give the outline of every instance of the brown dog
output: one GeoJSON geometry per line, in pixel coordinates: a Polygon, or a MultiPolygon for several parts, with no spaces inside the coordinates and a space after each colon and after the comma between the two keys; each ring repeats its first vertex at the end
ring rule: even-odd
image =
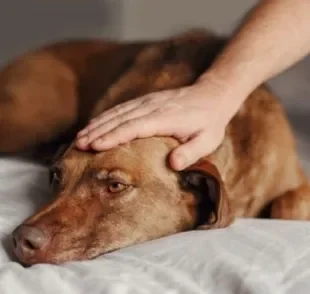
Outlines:
{"type": "Polygon", "coordinates": [[[179,143],[172,138],[152,138],[136,140],[104,152],[82,152],[76,149],[72,141],[76,132],[93,116],[110,107],[149,92],[189,85],[210,65],[225,42],[205,32],[194,31],[166,40],[153,42],[121,43],[109,41],[89,40],[58,43],[29,53],[10,63],[0,74],[0,151],[12,153],[35,146],[40,154],[64,143],[72,143],[56,161],[51,172],[56,199],[17,228],[13,234],[14,251],[20,262],[29,265],[42,262],[57,263],[73,260],[89,259],[112,250],[179,232],[198,228],[209,229],[226,227],[237,217],[257,217],[269,204],[271,217],[298,219],[310,219],[310,191],[296,154],[294,137],[281,106],[270,92],[262,85],[248,99],[227,127],[224,141],[218,149],[187,170],[178,173],[171,170],[166,164],[167,154],[179,143]]]}

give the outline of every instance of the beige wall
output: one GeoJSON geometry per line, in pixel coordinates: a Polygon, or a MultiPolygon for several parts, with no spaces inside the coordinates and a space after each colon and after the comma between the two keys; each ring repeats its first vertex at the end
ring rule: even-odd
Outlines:
{"type": "Polygon", "coordinates": [[[192,27],[207,27],[221,33],[229,32],[236,25],[238,21],[257,1],[253,0],[57,0],[49,1],[29,0],[25,1],[17,0],[0,0],[0,36],[1,40],[0,51],[0,65],[6,63],[10,59],[30,48],[54,41],[69,38],[102,37],[113,37],[121,39],[152,38],[157,38],[192,27]]]}
{"type": "Polygon", "coordinates": [[[245,14],[252,7],[259,1],[255,0],[152,0],[125,0],[123,3],[123,24],[121,34],[122,38],[126,39],[145,38],[157,38],[192,27],[204,27],[212,29],[217,32],[223,34],[229,33],[237,25],[239,21],[245,14]]]}
{"type": "Polygon", "coordinates": [[[118,37],[120,35],[121,15],[123,7],[122,1],[114,0],[42,0],[0,0],[0,65],[4,63],[9,59],[25,51],[32,47],[49,42],[66,38],[78,38],[104,36],[114,36],[118,37]]]}

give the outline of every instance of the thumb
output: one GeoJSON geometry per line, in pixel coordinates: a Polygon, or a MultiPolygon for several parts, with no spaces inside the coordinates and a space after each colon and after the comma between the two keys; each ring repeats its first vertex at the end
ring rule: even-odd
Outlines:
{"type": "Polygon", "coordinates": [[[200,133],[185,143],[181,145],[172,151],[169,158],[170,166],[175,170],[182,170],[188,167],[198,161],[202,157],[207,155],[215,150],[218,146],[214,141],[210,142],[209,137],[206,133],[200,133]]]}

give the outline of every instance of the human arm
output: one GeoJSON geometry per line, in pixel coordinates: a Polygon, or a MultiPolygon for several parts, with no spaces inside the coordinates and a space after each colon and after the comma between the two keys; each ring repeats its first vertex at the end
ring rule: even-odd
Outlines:
{"type": "Polygon", "coordinates": [[[257,86],[285,70],[304,57],[310,50],[310,20],[308,16],[310,9],[310,0],[266,0],[260,2],[251,12],[211,67],[192,86],[149,94],[106,111],[90,122],[88,126],[78,134],[77,146],[84,150],[90,148],[100,151],[108,149],[136,138],[149,137],[159,135],[176,137],[182,144],[170,154],[170,165],[177,170],[184,169],[206,154],[210,153],[216,149],[222,141],[226,126],[248,96],[257,86]],[[185,122],[183,117],[188,117],[185,122]]]}

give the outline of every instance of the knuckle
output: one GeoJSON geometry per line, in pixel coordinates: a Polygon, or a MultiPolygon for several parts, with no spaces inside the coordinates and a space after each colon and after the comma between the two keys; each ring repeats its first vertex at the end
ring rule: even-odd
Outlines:
{"type": "Polygon", "coordinates": [[[127,123],[125,122],[129,120],[129,119],[128,115],[122,114],[121,114],[117,116],[111,120],[109,124],[112,125],[119,126],[120,124],[127,123]]]}
{"type": "Polygon", "coordinates": [[[174,110],[178,109],[179,110],[183,109],[183,106],[175,102],[171,101],[172,102],[168,102],[165,106],[167,109],[168,110],[174,110]]]}
{"type": "Polygon", "coordinates": [[[117,125],[119,125],[125,123],[127,119],[126,116],[122,115],[120,116],[116,118],[115,118],[113,123],[117,125]]]}
{"type": "Polygon", "coordinates": [[[128,121],[120,122],[119,123],[114,129],[115,132],[120,133],[128,132],[129,130],[129,132],[134,128],[136,124],[134,120],[126,120],[128,121]]]}
{"type": "Polygon", "coordinates": [[[166,113],[166,109],[161,107],[158,108],[154,110],[154,114],[156,115],[160,114],[159,115],[164,113],[165,111],[166,113]]]}
{"type": "Polygon", "coordinates": [[[114,107],[114,112],[116,115],[120,115],[123,111],[123,105],[118,105],[114,107]]]}
{"type": "Polygon", "coordinates": [[[142,104],[141,105],[145,107],[147,107],[153,105],[154,103],[153,99],[150,98],[152,97],[146,97],[142,102],[142,104]]]}
{"type": "Polygon", "coordinates": [[[136,126],[139,121],[138,119],[134,119],[127,121],[126,124],[127,127],[132,128],[136,126]]]}
{"type": "Polygon", "coordinates": [[[151,93],[153,94],[146,95],[142,101],[142,105],[145,107],[153,107],[157,105],[161,105],[162,103],[162,94],[158,93],[151,93]]]}

